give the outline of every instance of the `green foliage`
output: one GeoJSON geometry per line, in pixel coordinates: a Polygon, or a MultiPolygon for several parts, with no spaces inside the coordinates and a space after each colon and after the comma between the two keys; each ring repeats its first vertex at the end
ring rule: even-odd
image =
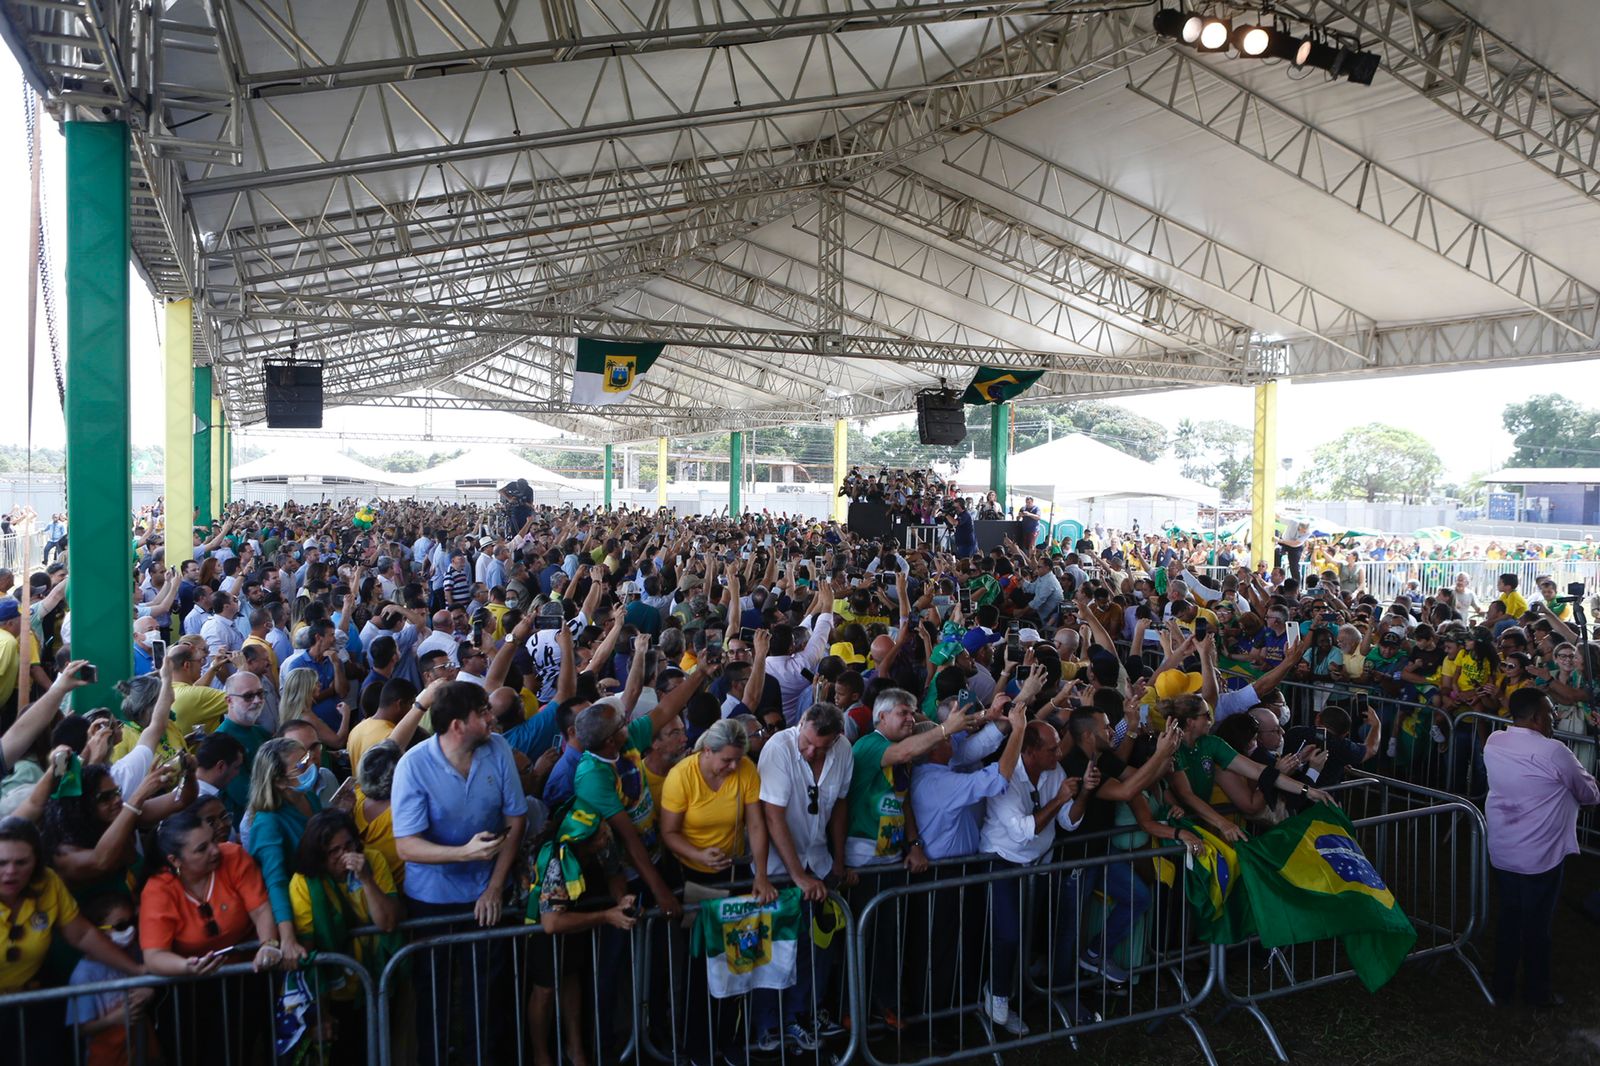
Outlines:
{"type": "Polygon", "coordinates": [[[463,450],[458,449],[453,451],[423,454],[412,450],[404,450],[381,456],[368,456],[353,452],[349,453],[355,458],[377,469],[393,473],[417,473],[431,468],[463,454],[463,450]]]}
{"type": "Polygon", "coordinates": [[[1314,452],[1312,465],[1295,488],[1304,498],[1342,498],[1359,497],[1371,502],[1381,496],[1411,498],[1426,496],[1442,473],[1442,464],[1432,446],[1423,438],[1407,429],[1380,424],[1349,429],[1336,440],[1318,447],[1314,452]]]}
{"type": "Polygon", "coordinates": [[[1541,394],[1524,402],[1507,405],[1502,414],[1503,427],[1513,438],[1516,448],[1506,465],[1514,467],[1600,467],[1600,440],[1600,412],[1577,403],[1558,394],[1541,394]]]}
{"type": "Polygon", "coordinates": [[[1252,465],[1253,434],[1250,429],[1220,420],[1206,420],[1197,423],[1184,418],[1178,424],[1172,442],[1173,454],[1183,462],[1181,471],[1183,475],[1218,489],[1225,500],[1241,500],[1249,491],[1253,474],[1252,465]]]}

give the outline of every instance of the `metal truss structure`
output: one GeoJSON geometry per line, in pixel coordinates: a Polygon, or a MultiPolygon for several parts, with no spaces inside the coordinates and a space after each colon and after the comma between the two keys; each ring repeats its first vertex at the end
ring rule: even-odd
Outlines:
{"type": "MultiPolygon", "coordinates": [[[[196,356],[213,365],[230,418],[242,426],[263,416],[260,360],[290,348],[324,361],[328,401],[403,409],[504,410],[598,443],[904,412],[919,391],[994,364],[1046,371],[1029,398],[1108,396],[1150,390],[1582,357],[1596,352],[1600,290],[1473,206],[1405,176],[1373,146],[1342,138],[1222,61],[1175,50],[1150,29],[1150,6],[1137,0],[761,0],[731,5],[667,0],[404,0],[315,6],[302,0],[0,0],[0,31],[57,118],[125,118],[134,130],[133,237],[135,260],[157,294],[196,298],[196,356]],[[1434,322],[1383,321],[1322,276],[1251,251],[1200,221],[1016,136],[1002,119],[1052,113],[1121,83],[1117,99],[1145,114],[1176,115],[1325,201],[1434,256],[1445,279],[1482,287],[1484,313],[1434,322]],[[594,408],[569,402],[575,337],[665,341],[667,351],[624,403],[594,408]]],[[[1583,198],[1600,195],[1600,104],[1444,0],[1301,0],[1287,11],[1353,36],[1383,56],[1383,74],[1583,198]]]]}

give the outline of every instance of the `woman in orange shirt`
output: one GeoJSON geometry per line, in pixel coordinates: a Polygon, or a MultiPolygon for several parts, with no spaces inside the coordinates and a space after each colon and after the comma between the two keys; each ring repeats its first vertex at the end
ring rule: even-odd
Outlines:
{"type": "MultiPolygon", "coordinates": [[[[263,877],[251,857],[238,845],[216,842],[214,829],[193,812],[185,810],[161,823],[157,836],[159,859],[165,868],[145,884],[140,905],[140,940],[148,972],[173,976],[207,974],[224,965],[233,946],[255,938],[261,942],[253,957],[256,972],[281,965],[282,955],[263,877]]],[[[265,1031],[265,995],[246,980],[215,980],[179,985],[176,1011],[164,1018],[163,1047],[206,1048],[211,1056],[248,1062],[248,1044],[265,1031]]]]}

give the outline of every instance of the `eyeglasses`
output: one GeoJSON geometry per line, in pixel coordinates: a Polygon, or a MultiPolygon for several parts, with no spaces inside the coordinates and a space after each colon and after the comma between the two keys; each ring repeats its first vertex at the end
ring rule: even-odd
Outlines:
{"type": "Polygon", "coordinates": [[[264,700],[264,690],[258,689],[253,691],[244,693],[236,693],[230,694],[235,697],[246,702],[254,702],[264,700]]]}
{"type": "Polygon", "coordinates": [[[220,935],[220,928],[214,917],[214,912],[210,902],[200,902],[198,906],[198,913],[205,923],[204,929],[207,937],[216,937],[220,935]]]}
{"type": "Polygon", "coordinates": [[[116,799],[120,799],[121,794],[119,789],[115,788],[110,788],[94,794],[93,801],[98,804],[108,802],[116,799]]]}
{"type": "Polygon", "coordinates": [[[1037,789],[1030,789],[1031,802],[1032,806],[1032,813],[1037,814],[1041,811],[1040,795],[1037,789]]]}
{"type": "Polygon", "coordinates": [[[807,785],[808,797],[808,813],[813,816],[819,814],[819,790],[817,785],[807,785]]]}

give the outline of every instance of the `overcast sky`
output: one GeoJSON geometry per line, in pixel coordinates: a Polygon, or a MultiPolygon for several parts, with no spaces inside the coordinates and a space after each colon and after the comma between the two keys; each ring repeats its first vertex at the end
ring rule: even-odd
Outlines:
{"type": "MultiPolygon", "coordinates": [[[[1600,403],[1600,362],[1587,362],[1284,386],[1280,390],[1280,455],[1292,460],[1295,473],[1303,469],[1315,447],[1360,424],[1379,422],[1409,427],[1430,440],[1440,455],[1450,481],[1504,465],[1512,446],[1500,423],[1503,406],[1542,392],[1557,392],[1584,402],[1600,403]]],[[[26,351],[28,174],[20,79],[7,59],[0,66],[13,74],[0,78],[0,190],[11,209],[0,213],[0,320],[10,332],[9,350],[26,351]]],[[[514,416],[480,413],[329,409],[324,428],[340,432],[458,435],[504,434],[512,441],[555,435],[514,416]]],[[[135,273],[132,282],[131,321],[133,376],[132,436],[135,444],[161,444],[163,431],[160,344],[155,304],[135,273]]],[[[1252,395],[1249,389],[1228,387],[1121,398],[1116,402],[1173,428],[1181,418],[1217,418],[1248,426],[1252,417],[1252,395]]],[[[31,441],[37,446],[61,447],[65,431],[40,311],[31,441]]],[[[64,265],[65,219],[62,185],[64,153],[58,126],[47,119],[44,126],[47,215],[58,280],[64,265]]],[[[0,422],[0,443],[23,444],[29,439],[25,407],[7,405],[12,417],[0,422]]],[[[351,446],[367,454],[427,446],[416,441],[356,441],[351,446]]],[[[65,344],[65,291],[57,282],[58,333],[65,344]]],[[[20,379],[25,361],[20,356],[5,363],[20,379]]]]}

